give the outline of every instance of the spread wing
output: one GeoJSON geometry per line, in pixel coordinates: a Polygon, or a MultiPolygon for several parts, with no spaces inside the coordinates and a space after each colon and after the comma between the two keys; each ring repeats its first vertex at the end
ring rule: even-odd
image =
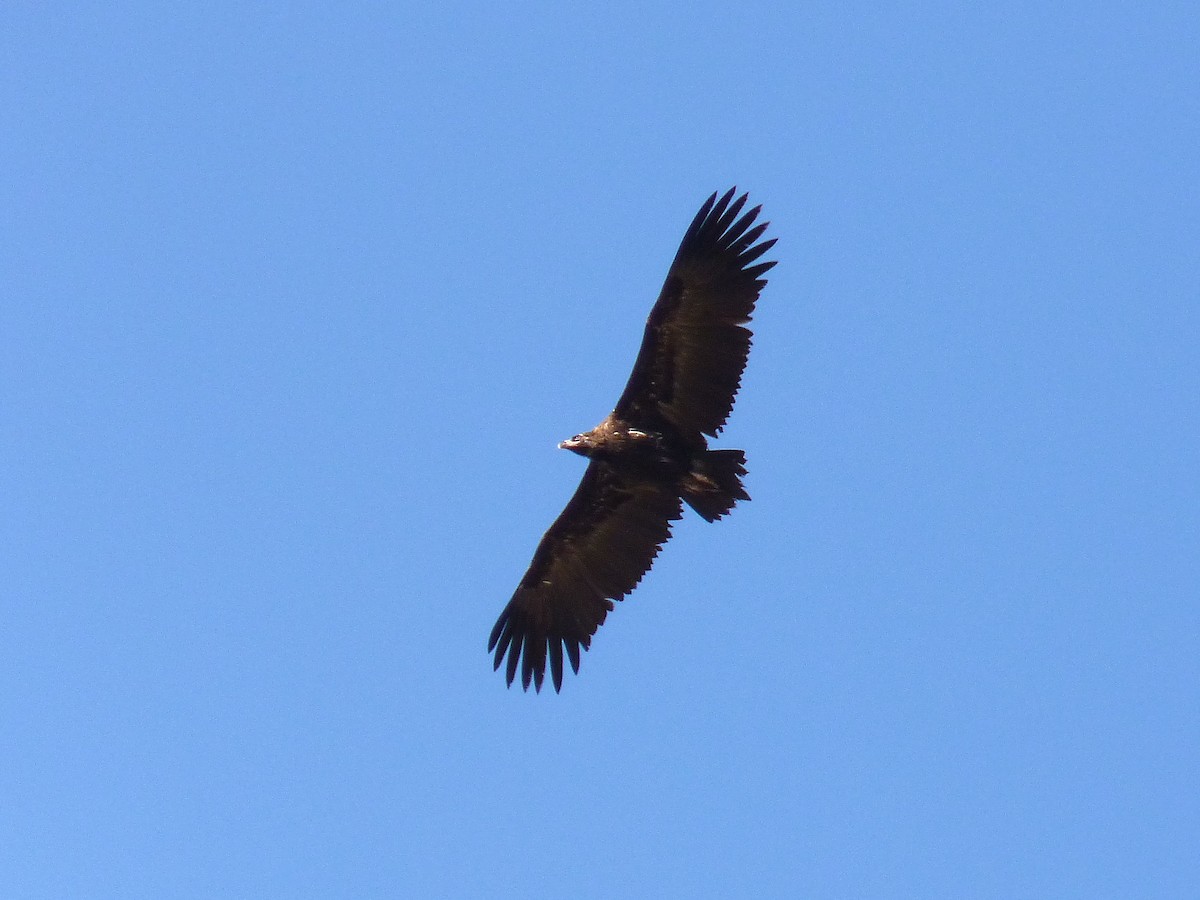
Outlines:
{"type": "Polygon", "coordinates": [[[746,326],[765,281],[762,277],[776,262],[752,263],[775,244],[775,238],[756,244],[769,223],[753,224],[761,208],[757,206],[738,218],[748,198],[745,194],[731,202],[735,189],[731,189],[718,200],[715,193],[704,203],[685,235],[646,326],[643,340],[631,377],[614,411],[619,418],[635,424],[663,416],[686,434],[716,436],[730,414],[748,356],[752,334],[746,326]]]}
{"type": "Polygon", "coordinates": [[[548,655],[555,689],[561,690],[564,647],[573,671],[578,672],[581,645],[585,650],[615,601],[621,599],[637,585],[670,535],[670,523],[681,516],[681,499],[669,486],[627,481],[605,463],[592,460],[576,492],[540,542],[528,571],[492,631],[487,649],[494,652],[494,667],[498,669],[507,654],[507,683],[511,685],[520,662],[522,687],[541,689],[548,655]]]}

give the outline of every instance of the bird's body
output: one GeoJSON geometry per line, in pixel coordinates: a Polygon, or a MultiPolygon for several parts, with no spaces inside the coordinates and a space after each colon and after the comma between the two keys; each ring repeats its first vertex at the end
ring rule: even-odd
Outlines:
{"type": "Polygon", "coordinates": [[[494,627],[488,644],[497,669],[507,656],[507,681],[511,685],[520,664],[523,686],[541,688],[548,659],[555,688],[561,689],[564,650],[573,669],[578,672],[580,647],[586,648],[613,605],[636,587],[670,533],[670,523],[680,518],[684,501],[709,522],[717,520],[747,496],[740,479],[746,472],[742,450],[709,450],[706,437],[718,434],[732,407],[749,351],[750,333],[746,326],[765,280],[760,278],[774,263],[751,264],[776,242],[756,243],[767,223],[752,227],[758,207],[738,218],[747,196],[732,201],[733,189],[718,200],[715,194],[704,204],[686,233],[650,317],[632,375],[613,412],[596,427],[559,445],[589,458],[589,465],[575,494],[542,539],[528,571],[494,627]]]}

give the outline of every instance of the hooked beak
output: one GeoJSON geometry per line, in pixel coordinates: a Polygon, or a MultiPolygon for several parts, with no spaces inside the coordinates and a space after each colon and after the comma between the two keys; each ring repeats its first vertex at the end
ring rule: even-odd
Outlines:
{"type": "Polygon", "coordinates": [[[558,449],[574,450],[582,446],[582,442],[573,439],[569,439],[561,442],[557,445],[558,449]]]}

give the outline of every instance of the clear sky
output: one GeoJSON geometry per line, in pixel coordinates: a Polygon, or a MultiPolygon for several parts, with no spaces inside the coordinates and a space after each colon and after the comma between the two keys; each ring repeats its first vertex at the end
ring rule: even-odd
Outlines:
{"type": "Polygon", "coordinates": [[[15,0],[0,12],[0,895],[6,898],[319,897],[1200,897],[1200,15],[1194,3],[664,4],[37,4],[15,0]],[[560,695],[507,689],[485,650],[489,630],[584,467],[554,444],[604,417],[627,378],[645,319],[684,229],[707,194],[735,185],[750,192],[779,240],[740,400],[720,445],[748,450],[751,501],[714,526],[689,513],[642,586],[612,614],[560,695]]]}

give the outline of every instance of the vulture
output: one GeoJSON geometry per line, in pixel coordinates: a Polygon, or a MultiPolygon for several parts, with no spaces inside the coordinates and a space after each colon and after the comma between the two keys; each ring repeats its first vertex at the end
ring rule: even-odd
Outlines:
{"type": "Polygon", "coordinates": [[[684,236],[647,323],[630,378],[612,412],[594,428],[558,444],[590,460],[576,492],[540,541],[529,568],[492,630],[488,645],[497,671],[503,663],[510,688],[520,668],[522,688],[542,689],[548,662],[555,691],[561,691],[565,656],[577,674],[581,655],[615,604],[636,588],[670,534],[671,523],[681,518],[684,502],[709,523],[729,513],[738,500],[749,500],[740,478],[747,473],[743,450],[709,449],[707,438],[717,436],[730,414],[751,347],[751,331],[746,327],[773,261],[757,262],[776,240],[760,241],[768,223],[754,224],[762,207],[743,212],[748,196],[731,189],[719,198],[714,192],[701,207],[684,236]]]}

